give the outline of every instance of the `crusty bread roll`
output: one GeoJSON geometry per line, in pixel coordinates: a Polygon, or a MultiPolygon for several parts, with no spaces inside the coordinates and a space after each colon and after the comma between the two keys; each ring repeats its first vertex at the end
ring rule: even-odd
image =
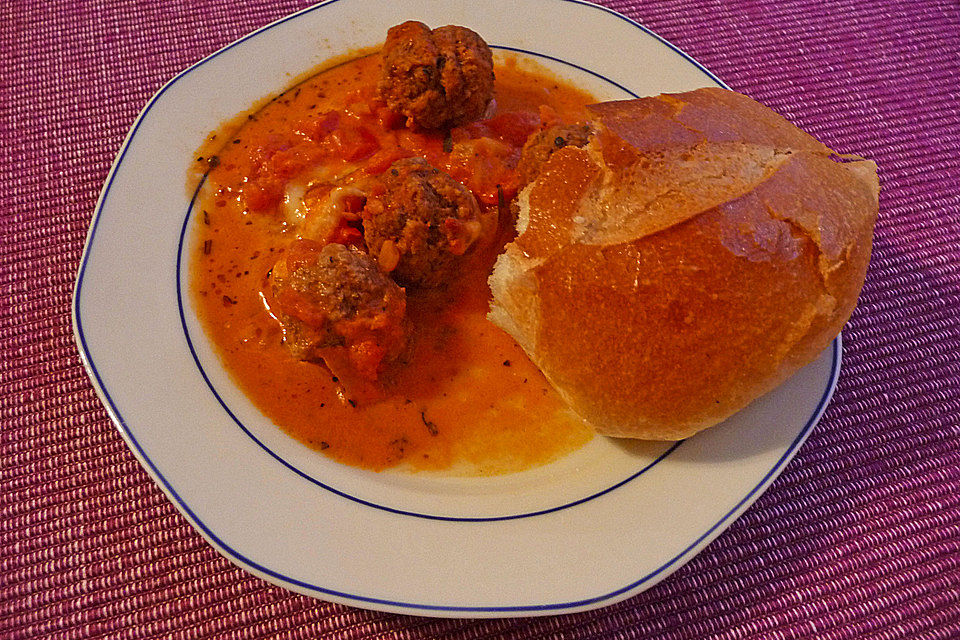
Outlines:
{"type": "Polygon", "coordinates": [[[855,307],[870,257],[872,232],[878,209],[878,181],[874,162],[835,153],[769,109],[735,92],[712,88],[692,92],[593,105],[595,133],[585,148],[565,147],[552,154],[534,181],[519,194],[518,236],[499,257],[490,279],[493,297],[489,318],[515,338],[570,406],[604,435],[660,440],[678,440],[724,420],[813,360],[839,332],[855,307]]]}

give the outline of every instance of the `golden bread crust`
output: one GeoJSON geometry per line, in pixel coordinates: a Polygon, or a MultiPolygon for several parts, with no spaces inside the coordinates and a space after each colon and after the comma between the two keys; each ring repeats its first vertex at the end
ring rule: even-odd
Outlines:
{"type": "Polygon", "coordinates": [[[864,160],[843,162],[819,142],[747,97],[717,88],[593,107],[599,132],[584,149],[566,148],[556,152],[521,198],[521,234],[499,259],[491,280],[494,297],[491,318],[514,336],[574,410],[607,435],[669,440],[683,438],[725,419],[777,385],[818,355],[839,332],[855,306],[869,260],[878,189],[875,164],[864,160]]]}

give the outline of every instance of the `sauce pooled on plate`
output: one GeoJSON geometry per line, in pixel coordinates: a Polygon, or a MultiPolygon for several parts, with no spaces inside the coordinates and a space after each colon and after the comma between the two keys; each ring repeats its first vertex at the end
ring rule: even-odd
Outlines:
{"type": "MultiPolygon", "coordinates": [[[[294,438],[342,463],[374,470],[397,468],[486,475],[518,471],[557,459],[587,443],[593,432],[571,413],[513,339],[486,320],[490,292],[486,281],[498,253],[514,233],[509,204],[518,189],[517,164],[526,138],[554,124],[582,121],[592,97],[543,71],[508,56],[496,63],[493,99],[480,117],[425,130],[378,85],[386,51],[361,56],[317,74],[210,135],[194,166],[207,176],[195,210],[195,231],[190,270],[192,297],[203,327],[235,382],[266,416],[294,438]]],[[[463,54],[463,74],[470,73],[468,55],[463,54]]]]}

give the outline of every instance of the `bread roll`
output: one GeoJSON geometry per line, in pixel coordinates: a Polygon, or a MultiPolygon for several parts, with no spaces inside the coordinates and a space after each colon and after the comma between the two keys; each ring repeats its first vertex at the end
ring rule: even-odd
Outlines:
{"type": "Polygon", "coordinates": [[[498,259],[490,279],[493,296],[489,318],[515,338],[565,400],[602,435],[658,440],[679,440],[723,420],[772,389],[817,356],[839,332],[855,307],[870,257],[872,232],[878,209],[876,164],[856,157],[838,155],[772,111],[743,95],[710,87],[692,92],[593,105],[595,133],[584,148],[567,146],[550,155],[535,180],[518,195],[518,236],[498,259]]]}

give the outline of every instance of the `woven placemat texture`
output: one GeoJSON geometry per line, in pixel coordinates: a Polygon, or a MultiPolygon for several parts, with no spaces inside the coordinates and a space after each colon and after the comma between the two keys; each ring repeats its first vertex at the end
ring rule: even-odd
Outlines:
{"type": "Polygon", "coordinates": [[[960,6],[956,0],[610,0],[607,5],[637,20],[689,52],[734,88],[765,102],[840,152],[856,152],[878,161],[883,188],[874,257],[859,306],[845,333],[844,365],[836,396],[820,425],[771,489],[711,546],[662,584],[620,604],[584,614],[513,620],[437,620],[364,611],[298,596],[248,575],[218,555],[180,516],[127,450],[84,374],[72,336],[69,296],[100,187],[131,123],[150,96],[177,72],[236,38],[306,4],[284,0],[163,2],[7,0],[0,5],[0,211],[3,237],[0,276],[0,638],[637,638],[924,639],[960,637],[960,188],[960,6]]]}

